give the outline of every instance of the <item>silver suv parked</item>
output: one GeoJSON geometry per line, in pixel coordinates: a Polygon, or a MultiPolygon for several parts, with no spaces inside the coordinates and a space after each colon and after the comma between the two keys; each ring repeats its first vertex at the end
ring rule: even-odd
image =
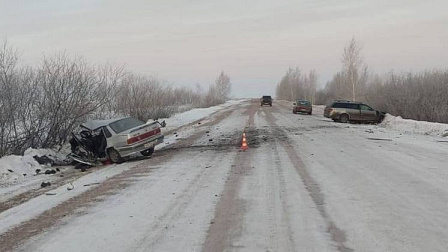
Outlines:
{"type": "Polygon", "coordinates": [[[379,123],[385,118],[385,113],[374,109],[367,105],[360,102],[349,101],[335,100],[326,106],[324,112],[324,116],[333,120],[338,121],[343,123],[352,122],[362,122],[379,123]]]}

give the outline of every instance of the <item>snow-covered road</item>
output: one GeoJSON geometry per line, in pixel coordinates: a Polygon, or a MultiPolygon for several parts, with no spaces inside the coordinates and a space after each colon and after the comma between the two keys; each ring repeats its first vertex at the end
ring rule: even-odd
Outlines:
{"type": "MultiPolygon", "coordinates": [[[[321,107],[314,107],[314,115],[294,115],[287,103],[279,102],[272,107],[260,107],[257,100],[226,107],[201,121],[175,130],[167,138],[172,144],[156,152],[151,159],[112,166],[110,171],[100,170],[96,176],[103,176],[98,185],[71,191],[72,197],[65,192],[52,196],[43,195],[0,213],[0,251],[272,251],[448,251],[448,144],[436,141],[438,137],[408,134],[374,125],[342,124],[323,118],[321,107]],[[247,136],[249,147],[247,151],[240,151],[241,134],[244,130],[247,136]]],[[[89,175],[79,178],[81,184],[89,182],[89,175]]]]}

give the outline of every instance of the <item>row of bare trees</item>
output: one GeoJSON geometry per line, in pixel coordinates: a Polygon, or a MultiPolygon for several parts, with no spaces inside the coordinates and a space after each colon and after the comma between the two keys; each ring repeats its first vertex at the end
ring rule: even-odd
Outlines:
{"type": "Polygon", "coordinates": [[[289,68],[279,83],[276,88],[276,98],[283,100],[294,101],[300,99],[310,100],[314,104],[315,99],[317,84],[317,75],[315,70],[311,70],[308,74],[302,74],[299,68],[289,68]]]}
{"type": "Polygon", "coordinates": [[[415,73],[410,72],[397,74],[392,72],[381,76],[370,73],[367,66],[364,62],[362,55],[362,47],[353,37],[343,51],[341,59],[342,67],[341,71],[335,74],[322,90],[318,90],[316,94],[316,104],[326,104],[332,100],[339,99],[358,101],[365,102],[373,106],[377,109],[405,118],[435,122],[448,123],[448,69],[442,70],[438,69],[430,71],[426,71],[415,73]]]}
{"type": "Polygon", "coordinates": [[[183,87],[174,88],[163,81],[154,77],[140,76],[126,71],[123,67],[110,64],[99,66],[93,66],[81,58],[71,58],[65,54],[61,54],[51,57],[45,57],[37,67],[21,66],[17,50],[4,42],[0,50],[0,157],[9,154],[22,154],[28,147],[39,148],[49,148],[60,147],[65,143],[73,130],[82,122],[89,119],[108,118],[116,116],[132,116],[145,121],[152,118],[168,117],[182,108],[203,107],[216,105],[224,102],[229,98],[231,86],[230,79],[223,71],[208,92],[203,92],[198,88],[194,89],[183,87]]]}

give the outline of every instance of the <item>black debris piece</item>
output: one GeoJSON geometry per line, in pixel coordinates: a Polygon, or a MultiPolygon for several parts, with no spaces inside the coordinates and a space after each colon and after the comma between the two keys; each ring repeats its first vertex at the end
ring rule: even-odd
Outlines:
{"type": "Polygon", "coordinates": [[[47,174],[55,174],[56,172],[56,170],[46,170],[45,173],[45,174],[49,175],[47,174]]]}
{"type": "Polygon", "coordinates": [[[43,164],[48,164],[52,165],[54,162],[55,161],[51,159],[45,155],[44,155],[40,157],[36,155],[32,157],[38,162],[38,163],[42,165],[43,164]]]}
{"type": "Polygon", "coordinates": [[[51,186],[51,183],[49,182],[42,182],[41,185],[42,188],[49,186],[51,186]]]}
{"type": "Polygon", "coordinates": [[[37,169],[35,170],[36,174],[39,174],[41,171],[41,169],[37,169]]]}
{"type": "Polygon", "coordinates": [[[7,170],[11,173],[15,172],[13,170],[9,169],[7,170]]]}

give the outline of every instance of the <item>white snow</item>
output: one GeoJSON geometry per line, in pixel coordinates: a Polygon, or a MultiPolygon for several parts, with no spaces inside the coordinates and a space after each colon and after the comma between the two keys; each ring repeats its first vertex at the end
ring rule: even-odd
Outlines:
{"type": "Polygon", "coordinates": [[[167,125],[165,130],[171,130],[188,124],[206,117],[220,110],[246,101],[247,100],[230,100],[225,103],[220,105],[207,108],[198,108],[194,109],[181,113],[175,114],[169,118],[163,119],[159,119],[159,121],[165,120],[167,125]]]}
{"type": "Polygon", "coordinates": [[[59,161],[65,160],[66,154],[58,153],[52,150],[48,149],[34,149],[30,148],[25,151],[24,156],[11,155],[0,158],[0,188],[11,187],[11,186],[23,183],[27,181],[34,180],[36,179],[36,169],[40,169],[42,173],[49,167],[45,165],[41,165],[32,157],[36,155],[40,157],[44,155],[53,159],[59,161]]]}
{"type": "Polygon", "coordinates": [[[26,155],[24,156],[11,155],[0,158],[0,186],[3,187],[16,183],[20,183],[28,179],[31,179],[35,173],[35,169],[40,169],[40,165],[36,162],[32,156],[26,155]]]}
{"type": "Polygon", "coordinates": [[[448,124],[436,123],[423,121],[419,121],[407,119],[403,119],[403,118],[399,116],[395,116],[387,114],[384,120],[380,125],[386,128],[393,129],[404,133],[411,134],[421,134],[426,135],[448,137],[448,124]]]}
{"type": "Polygon", "coordinates": [[[126,163],[118,165],[111,165],[106,169],[102,169],[88,174],[73,182],[74,190],[67,190],[68,184],[63,185],[52,190],[46,193],[17,206],[0,213],[0,234],[5,232],[9,229],[21,223],[37,216],[47,210],[52,208],[65,201],[97,186],[95,185],[86,187],[85,184],[100,183],[113,176],[121,173],[139,164],[144,161],[140,161],[138,162],[126,163]],[[48,194],[56,194],[54,195],[46,195],[48,194]]]}

